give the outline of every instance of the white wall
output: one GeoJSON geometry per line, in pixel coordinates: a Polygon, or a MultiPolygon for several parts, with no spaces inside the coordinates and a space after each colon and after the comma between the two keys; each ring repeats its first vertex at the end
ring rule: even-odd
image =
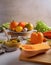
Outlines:
{"type": "Polygon", "coordinates": [[[38,20],[40,20],[38,19],[45,21],[50,27],[51,25],[51,0],[0,0],[0,24],[4,23],[5,22],[10,22],[13,18],[17,21],[29,21],[33,23],[34,23],[38,20]]]}

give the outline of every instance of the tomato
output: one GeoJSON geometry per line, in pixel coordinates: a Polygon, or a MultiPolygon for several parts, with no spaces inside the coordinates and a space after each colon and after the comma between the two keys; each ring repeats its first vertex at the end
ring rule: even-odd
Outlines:
{"type": "Polygon", "coordinates": [[[44,38],[43,33],[39,32],[33,32],[31,35],[30,39],[31,43],[35,44],[40,43],[42,43],[44,38]]]}
{"type": "Polygon", "coordinates": [[[18,24],[19,23],[13,20],[10,24],[10,28],[11,30],[15,30],[15,29],[18,24]]]}
{"type": "Polygon", "coordinates": [[[44,37],[48,37],[46,38],[51,39],[51,31],[48,31],[43,33],[44,37]]]}
{"type": "Polygon", "coordinates": [[[24,28],[26,24],[26,22],[19,22],[19,26],[22,26],[24,28]]]}

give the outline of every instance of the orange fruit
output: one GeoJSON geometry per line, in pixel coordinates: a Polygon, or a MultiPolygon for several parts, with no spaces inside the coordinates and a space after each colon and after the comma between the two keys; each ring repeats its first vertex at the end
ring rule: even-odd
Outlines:
{"type": "Polygon", "coordinates": [[[27,25],[26,23],[26,27],[28,30],[32,30],[33,28],[33,24],[32,23],[28,23],[27,25]]]}
{"type": "Polygon", "coordinates": [[[26,22],[19,22],[19,26],[22,26],[24,28],[26,24],[26,22]]]}
{"type": "Polygon", "coordinates": [[[21,26],[17,26],[16,28],[16,32],[21,32],[23,29],[23,27],[21,26]]]}
{"type": "Polygon", "coordinates": [[[19,23],[13,20],[10,24],[10,28],[11,30],[15,30],[15,29],[18,24],[19,23]]]}

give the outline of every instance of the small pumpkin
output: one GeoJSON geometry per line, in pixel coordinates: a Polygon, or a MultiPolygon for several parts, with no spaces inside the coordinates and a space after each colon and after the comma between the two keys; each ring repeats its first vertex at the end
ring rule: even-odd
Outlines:
{"type": "Polygon", "coordinates": [[[43,42],[44,38],[43,33],[41,32],[34,32],[32,34],[31,33],[30,42],[34,44],[41,43],[43,42]]]}

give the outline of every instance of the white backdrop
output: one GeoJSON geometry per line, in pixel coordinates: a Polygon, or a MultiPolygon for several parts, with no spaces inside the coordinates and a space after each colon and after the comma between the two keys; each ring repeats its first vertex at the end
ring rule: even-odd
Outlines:
{"type": "Polygon", "coordinates": [[[25,21],[32,22],[34,25],[37,20],[42,20],[46,22],[50,27],[51,25],[51,0],[0,0],[0,24],[1,24],[5,22],[9,22],[13,19],[17,21],[25,21]]]}

